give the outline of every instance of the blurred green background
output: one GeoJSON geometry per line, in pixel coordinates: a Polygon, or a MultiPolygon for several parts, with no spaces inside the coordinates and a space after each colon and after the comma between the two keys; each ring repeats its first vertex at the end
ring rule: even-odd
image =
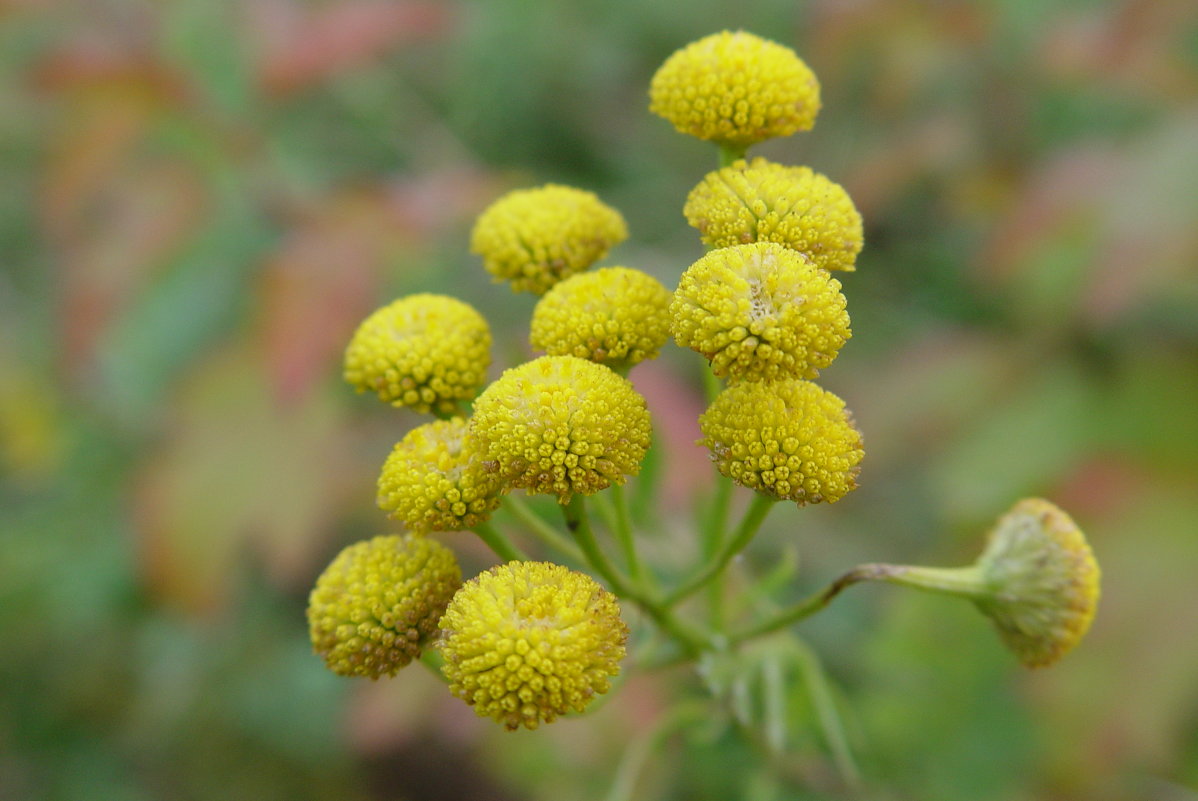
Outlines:
{"type": "MultiPolygon", "coordinates": [[[[1020,495],[1043,495],[1066,507],[1088,534],[1104,569],[1104,599],[1089,639],[1055,668],[1024,672],[968,606],[879,586],[856,589],[802,628],[829,668],[871,799],[1195,799],[1198,774],[1198,7],[1190,0],[922,2],[492,0],[488,2],[0,0],[0,799],[585,799],[601,797],[627,739],[662,715],[683,672],[631,676],[595,714],[514,736],[475,716],[418,666],[379,684],[336,679],[309,650],[303,612],[311,580],[344,544],[390,529],[374,506],[374,475],[390,447],[418,418],[355,395],[339,380],[339,355],[359,318],[407,291],[449,291],[483,308],[496,330],[496,370],[524,356],[531,299],[487,282],[467,243],[472,218],[503,190],[555,180],[592,188],[626,215],[633,235],[608,260],[653,271],[669,286],[702,249],[680,214],[685,193],[715,162],[713,150],[646,112],[648,77],[669,52],[704,34],[738,26],[794,46],[821,78],[825,106],[815,130],[755,150],[783,162],[808,164],[847,186],[866,219],[866,248],[846,284],[855,337],[821,381],[846,399],[867,439],[862,488],[834,507],[780,508],[746,557],[751,567],[801,552],[802,578],[784,595],[798,597],[860,561],[969,562],[989,522],[1020,495]]],[[[637,785],[641,799],[837,798],[821,738],[800,698],[791,710],[805,735],[795,763],[764,772],[744,750],[694,732],[671,739],[637,785]]],[[[632,374],[656,414],[663,464],[652,551],[685,565],[693,556],[693,535],[677,522],[711,487],[711,472],[694,446],[699,358],[674,349],[632,374]]],[[[465,537],[449,537],[469,575],[490,563],[487,553],[465,537]]]]}

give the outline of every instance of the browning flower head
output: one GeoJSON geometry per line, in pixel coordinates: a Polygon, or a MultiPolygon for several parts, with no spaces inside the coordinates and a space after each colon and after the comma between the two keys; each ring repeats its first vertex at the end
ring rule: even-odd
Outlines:
{"type": "Polygon", "coordinates": [[[862,220],[847,192],[837,184],[806,167],[788,167],[757,158],[750,162],[740,160],[729,166],[710,173],[690,192],[684,210],[688,223],[699,231],[703,242],[714,249],[758,241],[776,242],[803,254],[818,267],[830,270],[855,270],[855,258],[864,245],[862,220]]]}
{"type": "Polygon", "coordinates": [[[542,187],[512,191],[496,201],[479,216],[472,233],[471,250],[483,258],[484,266],[497,281],[508,280],[514,290],[542,294],[563,278],[587,269],[628,236],[626,223],[619,212],[605,204],[593,193],[562,185],[549,184],[542,187]]]}
{"type": "Polygon", "coordinates": [[[450,600],[461,584],[461,574],[454,553],[430,538],[407,536],[381,536],[346,547],[318,578],[309,598],[307,615],[312,646],[334,673],[345,676],[365,676],[376,679],[383,675],[392,675],[419,655],[430,636],[436,632],[438,622],[450,600]]]}
{"type": "Polygon", "coordinates": [[[567,504],[574,493],[590,495],[638,473],[650,440],[650,418],[644,400],[629,382],[605,366],[570,356],[545,356],[506,371],[477,398],[469,428],[485,450],[489,465],[515,487],[527,489],[531,493],[557,495],[560,503],[567,504]]]}
{"type": "Polygon", "coordinates": [[[469,305],[451,297],[429,294],[417,294],[402,298],[374,312],[358,327],[345,353],[344,378],[360,392],[371,389],[382,400],[398,407],[407,406],[418,412],[452,413],[460,400],[471,399],[484,382],[490,361],[491,336],[486,321],[469,305]]]}
{"type": "Polygon", "coordinates": [[[700,442],[708,448],[719,471],[736,483],[764,494],[800,504],[836,501],[855,488],[863,451],[862,439],[841,399],[809,381],[791,379],[770,383],[759,382],[735,384],[723,390],[699,420],[704,437],[700,442]]]}
{"type": "Polygon", "coordinates": [[[710,362],[715,375],[745,381],[771,380],[790,377],[813,378],[833,361],[842,345],[852,334],[840,283],[798,253],[775,243],[756,243],[713,250],[697,261],[683,275],[670,307],[675,342],[703,354],[710,362]]]}
{"type": "Polygon", "coordinates": [[[975,600],[980,609],[992,619],[1006,645],[1030,668],[1054,663],[1078,643],[1090,627],[1100,594],[1100,569],[1082,532],[1068,515],[1050,502],[1040,499],[1023,499],[999,519],[977,564],[991,594],[975,600]]]}
{"type": "Polygon", "coordinates": [[[616,598],[587,575],[547,562],[510,562],[483,573],[465,584],[452,600],[440,624],[443,631],[440,647],[445,660],[442,670],[453,694],[473,706],[478,715],[495,719],[511,731],[523,726],[531,730],[571,711],[582,712],[595,696],[606,693],[623,657],[628,630],[621,618],[616,598]]]}
{"type": "Polygon", "coordinates": [[[499,504],[506,487],[499,475],[485,470],[483,456],[464,418],[456,417],[446,421],[435,421],[412,429],[394,448],[385,463],[378,481],[378,506],[413,532],[467,530],[487,520],[499,504]]]}
{"type": "Polygon", "coordinates": [[[650,87],[650,110],[673,124],[678,131],[721,144],[741,148],[768,139],[810,129],[820,108],[819,84],[814,74],[792,49],[743,31],[733,32],[724,31],[693,42],[670,56],[653,76],[650,87]]]}
{"type": "Polygon", "coordinates": [[[643,272],[623,267],[610,267],[573,276],[559,283],[543,296],[534,309],[531,326],[531,344],[549,355],[570,355],[616,367],[632,366],[644,360],[655,358],[660,348],[669,337],[671,294],[658,280],[643,272]]]}

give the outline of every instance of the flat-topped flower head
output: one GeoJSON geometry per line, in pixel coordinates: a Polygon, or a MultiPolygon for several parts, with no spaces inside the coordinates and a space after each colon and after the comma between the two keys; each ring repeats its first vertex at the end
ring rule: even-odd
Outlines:
{"type": "Polygon", "coordinates": [[[835,502],[857,486],[856,479],[864,453],[862,439],[840,397],[808,381],[791,379],[770,383],[758,382],[734,384],[721,392],[699,421],[705,445],[720,473],[741,485],[769,496],[799,504],[835,502]]]}
{"type": "Polygon", "coordinates": [[[472,231],[471,250],[482,257],[485,269],[498,281],[509,281],[514,290],[542,294],[563,278],[587,269],[628,236],[627,226],[619,212],[602,202],[594,193],[562,185],[548,184],[542,187],[512,191],[497,200],[480,215],[472,231]]]}
{"type": "Polygon", "coordinates": [[[453,553],[433,539],[411,536],[381,536],[346,547],[318,578],[309,600],[307,615],[312,646],[334,673],[345,676],[362,676],[376,679],[383,675],[392,675],[417,657],[437,629],[437,625],[450,600],[461,584],[461,573],[453,553]]]}
{"type": "Polygon", "coordinates": [[[741,159],[730,166],[710,173],[690,192],[684,210],[688,223],[699,231],[703,242],[714,249],[758,241],[775,242],[802,253],[818,267],[830,270],[854,270],[856,257],[863,247],[863,222],[847,192],[839,185],[807,167],[788,167],[757,158],[748,163],[741,159]]]}
{"type": "Polygon", "coordinates": [[[451,297],[432,294],[416,294],[399,299],[373,313],[358,327],[345,353],[344,378],[359,391],[374,391],[382,401],[398,407],[405,406],[422,413],[450,414],[457,410],[459,401],[471,399],[484,384],[490,360],[491,337],[487,323],[479,313],[467,304],[451,297]]]}
{"type": "Polygon", "coordinates": [[[979,608],[993,620],[1005,644],[1029,667],[1046,666],[1056,661],[1075,646],[1089,629],[1095,613],[1100,593],[1100,569],[1083,534],[1071,518],[1058,507],[1043,499],[1023,499],[999,519],[977,564],[990,593],[974,600],[979,608]]]}
{"type": "Polygon", "coordinates": [[[650,87],[650,110],[673,124],[679,132],[739,149],[773,137],[785,136],[812,128],[821,104],[819,83],[810,69],[790,48],[742,31],[732,32],[724,31],[693,42],[670,56],[653,76],[650,87]]]}
{"type": "Polygon", "coordinates": [[[711,251],[685,271],[671,303],[672,330],[678,346],[690,348],[707,357],[716,376],[749,381],[815,377],[835,359],[843,343],[851,336],[850,322],[840,283],[796,252],[776,243],[753,243],[711,251]]]}
{"type": "Polygon", "coordinates": [[[594,698],[610,689],[610,678],[618,674],[628,632],[614,596],[586,575],[555,564],[540,562],[510,562],[483,573],[466,583],[452,600],[440,624],[443,631],[440,648],[445,660],[442,669],[452,693],[474,707],[478,716],[491,717],[513,731],[522,726],[532,730],[570,712],[582,712],[594,698]]]}
{"type": "Polygon", "coordinates": [[[468,530],[488,519],[500,502],[506,486],[498,474],[485,468],[483,455],[464,418],[457,417],[444,421],[435,421],[412,429],[393,449],[385,463],[378,481],[378,506],[413,532],[468,530]]]}
{"type": "Polygon", "coordinates": [[[571,356],[544,356],[506,371],[477,398],[469,428],[484,448],[489,465],[514,486],[535,494],[554,494],[563,505],[576,493],[588,496],[637,474],[650,442],[650,418],[644,400],[631,383],[605,366],[571,356]]]}
{"type": "Polygon", "coordinates": [[[534,310],[531,325],[531,344],[549,355],[569,355],[606,364],[615,368],[629,367],[647,359],[655,358],[670,334],[669,307],[672,295],[658,280],[643,272],[623,267],[609,267],[577,275],[560,282],[541,298],[534,310]]]}

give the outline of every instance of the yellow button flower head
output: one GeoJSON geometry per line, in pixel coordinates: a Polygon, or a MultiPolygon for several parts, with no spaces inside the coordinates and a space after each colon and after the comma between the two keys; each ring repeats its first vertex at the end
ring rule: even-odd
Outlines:
{"type": "Polygon", "coordinates": [[[700,419],[702,442],[711,452],[711,458],[721,473],[741,485],[764,494],[802,505],[821,502],[835,502],[857,486],[856,479],[863,454],[862,438],[840,398],[811,382],[793,379],[770,383],[759,382],[735,384],[723,390],[700,419]]]}
{"type": "Polygon", "coordinates": [[[493,467],[515,487],[537,494],[555,494],[563,505],[576,493],[591,495],[638,473],[650,440],[650,417],[644,401],[632,384],[605,366],[570,356],[544,356],[507,371],[477,398],[469,428],[484,447],[493,467]]]}
{"type": "Polygon", "coordinates": [[[479,216],[472,233],[471,250],[483,258],[484,266],[496,279],[510,281],[514,290],[542,294],[563,278],[586,269],[606,255],[610,248],[628,238],[627,226],[619,212],[603,203],[594,193],[562,185],[549,184],[542,187],[513,191],[498,199],[479,216]]]}
{"type": "Polygon", "coordinates": [[[819,84],[815,76],[803,61],[789,48],[742,31],[734,32],[725,31],[693,42],[670,56],[653,76],[650,87],[650,110],[673,124],[678,131],[721,144],[741,148],[773,137],[786,136],[810,129],[820,108],[819,84]]]}
{"type": "Polygon", "coordinates": [[[750,163],[740,160],[729,166],[710,173],[690,192],[684,210],[688,223],[699,230],[703,243],[715,248],[760,241],[776,242],[803,254],[817,266],[829,270],[855,270],[855,258],[864,245],[862,220],[847,192],[837,184],[806,167],[788,167],[757,158],[750,163]]]}
{"type": "Polygon", "coordinates": [[[442,670],[453,694],[475,707],[477,714],[501,722],[511,731],[523,726],[531,730],[571,711],[582,712],[595,696],[606,693],[624,655],[627,631],[614,596],[584,574],[545,562],[511,562],[495,567],[466,583],[452,600],[441,622],[443,633],[440,647],[445,660],[442,670]]]}
{"type": "Polygon", "coordinates": [[[484,382],[490,361],[491,336],[486,321],[469,305],[453,298],[431,294],[418,294],[402,298],[372,313],[357,329],[346,351],[344,378],[359,391],[374,390],[380,399],[395,406],[407,406],[418,412],[452,413],[457,410],[457,401],[472,398],[484,382]]]}
{"type": "Polygon", "coordinates": [[[1100,569],[1082,532],[1064,511],[1043,499],[1023,499],[999,519],[977,564],[990,593],[974,600],[979,608],[993,620],[1005,644],[1029,667],[1046,666],[1056,661],[1075,646],[1088,630],[1095,613],[1100,592],[1100,569]]]}
{"type": "Polygon", "coordinates": [[[497,473],[484,469],[482,454],[464,418],[456,417],[446,421],[435,421],[412,429],[394,448],[385,463],[378,481],[378,506],[415,532],[467,530],[488,519],[498,504],[507,487],[497,473]]]}
{"type": "Polygon", "coordinates": [[[376,679],[383,675],[392,675],[419,655],[422,647],[437,629],[437,623],[461,583],[461,574],[454,553],[430,538],[410,536],[381,536],[346,547],[319,577],[310,595],[307,615],[312,645],[333,672],[345,676],[365,676],[376,679]]]}
{"type": "Polygon", "coordinates": [[[717,376],[750,381],[795,377],[812,378],[832,362],[852,331],[840,283],[798,253],[775,243],[755,243],[713,250],[685,271],[670,307],[675,342],[705,355],[717,376]]]}
{"type": "Polygon", "coordinates": [[[531,326],[531,345],[552,355],[570,355],[618,367],[630,366],[656,357],[661,346],[669,338],[671,293],[658,281],[644,272],[623,267],[609,267],[592,272],[576,275],[561,282],[543,296],[534,309],[531,326]]]}

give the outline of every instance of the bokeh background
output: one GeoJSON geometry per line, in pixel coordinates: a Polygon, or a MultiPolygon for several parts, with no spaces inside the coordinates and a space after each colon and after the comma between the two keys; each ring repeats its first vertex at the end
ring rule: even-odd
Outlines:
{"type": "MultiPolygon", "coordinates": [[[[1102,607],[1088,640],[1055,668],[1024,672],[968,606],[883,586],[856,588],[802,630],[825,661],[872,799],[1194,799],[1198,776],[1198,9],[1190,0],[774,1],[492,0],[485,2],[0,0],[0,799],[586,799],[602,797],[627,739],[663,715],[681,673],[631,677],[596,714],[511,736],[448,696],[422,667],[378,683],[339,681],[310,652],[302,613],[312,579],[344,544],[390,529],[374,506],[374,475],[391,445],[418,419],[353,393],[339,379],[340,352],[360,317],[395,296],[414,291],[452,292],[484,309],[496,331],[496,368],[523,358],[530,299],[487,282],[467,243],[472,218],[503,190],[555,180],[591,188],[625,213],[633,234],[608,260],[648,269],[670,285],[702,249],[679,212],[686,192],[715,161],[711,147],[679,135],[645,109],[648,77],[670,51],[711,31],[740,27],[794,46],[822,79],[825,108],[813,132],[759,148],[778,161],[808,164],[847,186],[866,219],[866,249],[845,284],[856,335],[822,381],[848,400],[867,439],[862,488],[835,507],[779,510],[747,556],[750,566],[802,554],[796,597],[859,561],[968,562],[990,521],[1020,495],[1045,495],[1067,508],[1087,531],[1106,573],[1102,607]]],[[[637,798],[838,798],[811,709],[795,696],[796,760],[772,769],[700,730],[672,737],[645,769],[637,798]]],[[[633,373],[659,421],[661,489],[639,495],[662,559],[693,556],[683,518],[711,488],[711,474],[692,444],[700,359],[674,349],[633,373]]],[[[490,562],[465,536],[450,539],[469,574],[490,562]]]]}

